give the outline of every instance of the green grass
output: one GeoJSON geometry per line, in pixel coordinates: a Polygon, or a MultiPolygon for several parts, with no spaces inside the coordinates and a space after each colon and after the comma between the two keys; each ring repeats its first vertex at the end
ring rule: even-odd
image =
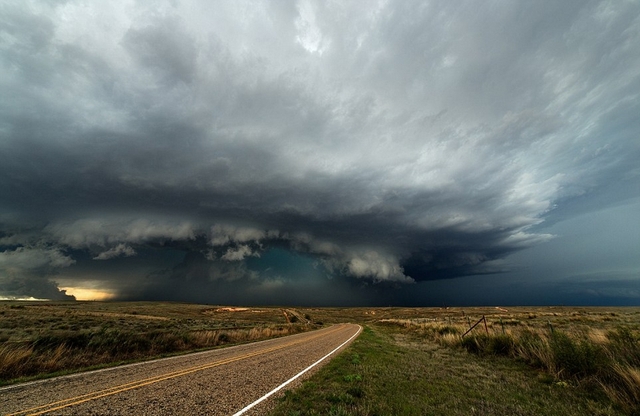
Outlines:
{"type": "Polygon", "coordinates": [[[568,383],[559,383],[528,367],[507,357],[471,355],[459,349],[451,349],[423,339],[418,341],[404,332],[376,325],[368,325],[360,336],[350,347],[321,369],[299,388],[285,393],[272,415],[277,416],[312,415],[545,415],[620,415],[604,395],[594,395],[589,391],[568,383]]]}

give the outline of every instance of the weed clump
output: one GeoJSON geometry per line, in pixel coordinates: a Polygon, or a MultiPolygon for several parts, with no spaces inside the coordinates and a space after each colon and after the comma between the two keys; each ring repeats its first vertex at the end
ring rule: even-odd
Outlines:
{"type": "Polygon", "coordinates": [[[552,334],[549,344],[554,358],[554,364],[559,373],[563,372],[567,375],[576,378],[583,378],[597,374],[603,370],[607,363],[605,354],[602,348],[586,340],[575,340],[563,332],[557,331],[552,334]]]}
{"type": "Polygon", "coordinates": [[[479,335],[474,335],[461,338],[460,345],[469,352],[480,355],[495,355],[508,356],[512,354],[515,348],[515,341],[511,336],[503,334],[497,335],[489,335],[481,334],[479,335]]]}

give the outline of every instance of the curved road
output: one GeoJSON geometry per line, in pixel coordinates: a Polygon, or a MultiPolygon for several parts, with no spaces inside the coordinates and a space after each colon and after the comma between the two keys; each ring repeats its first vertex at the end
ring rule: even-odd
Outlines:
{"type": "Polygon", "coordinates": [[[198,353],[27,383],[0,388],[0,414],[7,415],[173,415],[177,414],[194,415],[255,415],[265,412],[265,402],[246,408],[322,359],[326,358],[325,362],[359,333],[362,327],[352,324],[341,324],[315,331],[259,342],[198,353]]]}

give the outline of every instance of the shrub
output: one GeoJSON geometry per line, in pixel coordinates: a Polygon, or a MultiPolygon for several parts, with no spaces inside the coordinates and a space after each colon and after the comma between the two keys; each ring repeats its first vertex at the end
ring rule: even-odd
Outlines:
{"type": "Polygon", "coordinates": [[[511,355],[514,349],[515,345],[514,339],[509,335],[503,334],[499,334],[501,335],[496,335],[489,338],[488,352],[495,355],[504,355],[506,356],[511,355]]]}
{"type": "Polygon", "coordinates": [[[467,336],[462,338],[460,343],[462,347],[466,349],[469,353],[480,354],[485,350],[488,336],[484,335],[473,335],[471,336],[467,336]]]}
{"type": "Polygon", "coordinates": [[[606,361],[606,357],[602,348],[586,340],[574,340],[562,331],[557,331],[552,334],[550,345],[553,354],[555,365],[558,371],[574,377],[584,377],[597,374],[605,367],[606,361]]]}
{"type": "Polygon", "coordinates": [[[515,340],[509,335],[504,334],[496,335],[489,335],[481,334],[479,335],[469,336],[462,338],[460,342],[462,347],[463,347],[469,352],[481,355],[503,355],[507,356],[512,354],[515,348],[515,340]]]}
{"type": "Polygon", "coordinates": [[[218,341],[220,344],[230,342],[230,338],[228,334],[225,332],[220,332],[218,337],[218,341]]]}
{"type": "Polygon", "coordinates": [[[555,366],[553,357],[547,340],[542,338],[539,333],[526,330],[519,334],[518,340],[515,344],[515,355],[531,366],[545,368],[551,371],[555,371],[555,366]]]}

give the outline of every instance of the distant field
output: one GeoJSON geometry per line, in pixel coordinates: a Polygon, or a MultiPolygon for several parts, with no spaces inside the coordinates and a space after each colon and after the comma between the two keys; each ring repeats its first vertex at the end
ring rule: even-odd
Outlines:
{"type": "Polygon", "coordinates": [[[25,379],[268,338],[310,330],[337,322],[356,322],[366,327],[363,335],[343,354],[321,370],[295,392],[287,392],[274,413],[279,415],[332,414],[384,415],[389,414],[599,414],[603,415],[640,414],[640,308],[549,307],[483,308],[351,308],[231,307],[174,303],[132,302],[128,303],[75,302],[71,303],[0,302],[0,384],[25,379]],[[483,316],[487,318],[463,338],[462,334],[483,316]]]}

